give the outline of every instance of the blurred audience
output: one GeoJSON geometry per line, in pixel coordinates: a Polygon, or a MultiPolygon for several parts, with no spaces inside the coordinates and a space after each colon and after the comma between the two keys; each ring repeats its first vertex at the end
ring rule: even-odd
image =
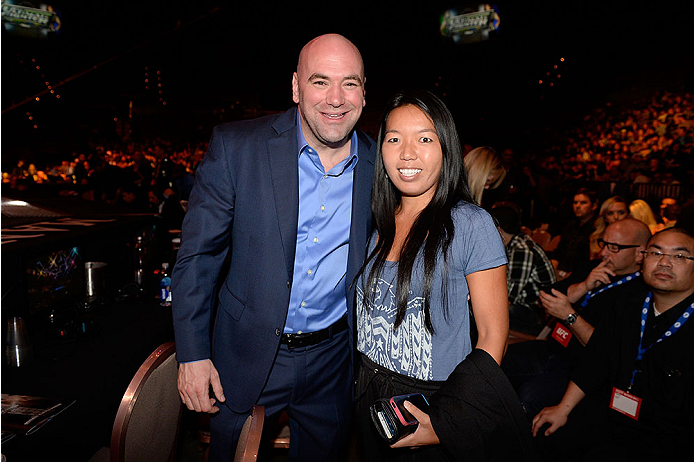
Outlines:
{"type": "MultiPolygon", "coordinates": [[[[690,198],[694,179],[694,155],[691,148],[694,135],[694,98],[691,93],[659,91],[643,99],[617,105],[607,103],[587,113],[583,119],[562,130],[548,131],[536,142],[505,147],[498,152],[489,146],[474,148],[468,144],[465,162],[474,196],[487,210],[497,201],[511,201],[521,206],[523,224],[533,229],[544,227],[554,236],[559,235],[563,227],[572,217],[572,204],[575,191],[584,186],[596,192],[598,204],[613,196],[620,196],[628,201],[643,200],[655,210],[659,228],[678,222],[676,206],[663,219],[657,205],[663,197],[683,204],[690,198]]],[[[3,194],[16,196],[41,191],[111,203],[123,202],[117,190],[123,185],[132,183],[142,190],[146,199],[150,187],[160,196],[170,187],[182,201],[187,201],[194,179],[195,168],[206,152],[206,140],[180,140],[177,134],[135,140],[96,140],[82,152],[67,152],[57,157],[37,154],[19,159],[7,152],[3,153],[3,194]]],[[[374,129],[365,122],[367,131],[373,133],[374,129]]]]}

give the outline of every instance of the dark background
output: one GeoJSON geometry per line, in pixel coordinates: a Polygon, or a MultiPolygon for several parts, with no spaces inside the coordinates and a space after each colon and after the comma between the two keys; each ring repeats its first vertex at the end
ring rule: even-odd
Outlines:
{"type": "Polygon", "coordinates": [[[229,2],[168,0],[105,2],[54,0],[63,25],[59,33],[43,38],[18,37],[2,31],[2,159],[4,164],[20,156],[60,157],[87,150],[97,141],[118,142],[132,101],[132,137],[137,140],[159,137],[186,141],[207,140],[213,124],[285,109],[291,105],[291,77],[300,48],[314,36],[332,31],[344,34],[361,49],[367,69],[367,105],[361,124],[367,131],[374,130],[384,100],[398,88],[414,86],[430,89],[442,96],[454,113],[464,143],[540,149],[545,137],[577,122],[593,108],[647,97],[657,90],[692,90],[692,55],[689,40],[694,25],[693,2],[675,2],[513,1],[496,2],[502,25],[486,42],[458,45],[438,32],[441,14],[447,9],[474,5],[479,2],[431,1],[409,4],[404,2],[292,3],[229,2]],[[149,71],[150,89],[145,89],[145,69],[149,71]],[[156,76],[160,77],[162,95],[157,94],[156,76]],[[56,93],[48,93],[46,81],[56,93]]]}

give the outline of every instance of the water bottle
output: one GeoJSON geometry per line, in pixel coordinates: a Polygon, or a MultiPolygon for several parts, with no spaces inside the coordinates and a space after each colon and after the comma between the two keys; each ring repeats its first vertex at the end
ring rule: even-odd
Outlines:
{"type": "Polygon", "coordinates": [[[168,269],[170,265],[166,262],[162,263],[162,268],[160,280],[160,305],[163,306],[168,307],[172,305],[171,281],[171,277],[168,269]]]}

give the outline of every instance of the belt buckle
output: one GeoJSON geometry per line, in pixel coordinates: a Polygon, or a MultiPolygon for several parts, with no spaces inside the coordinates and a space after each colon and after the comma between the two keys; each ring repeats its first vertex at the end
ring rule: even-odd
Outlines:
{"type": "Polygon", "coordinates": [[[294,349],[303,346],[304,341],[309,334],[285,334],[286,344],[289,349],[294,349]]]}

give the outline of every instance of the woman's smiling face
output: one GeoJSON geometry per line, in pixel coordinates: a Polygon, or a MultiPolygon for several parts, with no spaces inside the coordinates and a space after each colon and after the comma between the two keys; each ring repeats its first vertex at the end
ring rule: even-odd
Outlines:
{"type": "Polygon", "coordinates": [[[432,199],[436,190],[443,161],[442,148],[434,124],[427,114],[412,104],[395,108],[389,115],[386,124],[386,128],[381,149],[384,166],[389,177],[404,198],[416,198],[422,201],[422,205],[426,206],[432,199]]]}

